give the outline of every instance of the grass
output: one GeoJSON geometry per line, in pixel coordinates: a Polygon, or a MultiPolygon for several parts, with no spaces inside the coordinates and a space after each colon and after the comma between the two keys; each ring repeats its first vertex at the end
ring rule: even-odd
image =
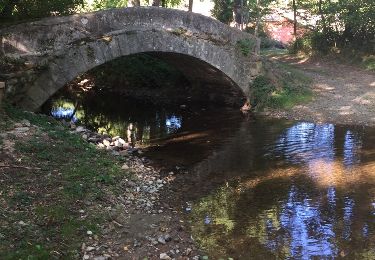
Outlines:
{"type": "Polygon", "coordinates": [[[103,203],[104,196],[107,191],[115,193],[118,191],[115,184],[126,174],[120,167],[122,162],[105,152],[97,150],[94,146],[84,141],[77,134],[72,134],[57,121],[46,116],[22,112],[7,105],[1,115],[4,120],[0,124],[0,134],[10,128],[15,122],[26,119],[38,127],[33,133],[23,137],[17,137],[13,139],[15,151],[12,158],[4,157],[4,163],[14,165],[31,167],[35,170],[28,170],[20,168],[4,168],[0,170],[0,259],[46,259],[57,258],[76,259],[80,257],[80,247],[86,236],[86,231],[90,230],[99,235],[99,225],[108,217],[97,213],[88,214],[82,219],[79,210],[90,211],[87,204],[103,203]]]}
{"type": "Polygon", "coordinates": [[[375,71],[375,55],[368,55],[370,56],[366,56],[362,57],[362,64],[365,69],[371,71],[375,71]]]}
{"type": "MultiPolygon", "coordinates": [[[[312,79],[308,77],[301,71],[288,64],[270,61],[267,59],[263,59],[265,74],[256,78],[253,83],[252,87],[251,102],[258,111],[266,108],[289,109],[296,105],[309,102],[313,96],[310,87],[312,83],[312,79]]],[[[263,51],[263,55],[268,57],[271,55],[281,55],[285,53],[284,51],[274,50],[263,51]]]]}

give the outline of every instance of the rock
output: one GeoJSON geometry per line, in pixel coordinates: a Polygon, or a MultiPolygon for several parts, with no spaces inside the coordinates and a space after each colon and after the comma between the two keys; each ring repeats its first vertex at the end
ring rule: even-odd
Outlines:
{"type": "Polygon", "coordinates": [[[72,122],[70,124],[70,128],[74,130],[75,128],[76,130],[76,125],[72,122]]]}
{"type": "Polygon", "coordinates": [[[16,127],[14,131],[19,133],[23,133],[29,131],[29,127],[16,127]]]}
{"type": "Polygon", "coordinates": [[[84,127],[80,126],[79,126],[74,130],[79,133],[82,132],[86,131],[86,129],[84,127]]]}
{"type": "Polygon", "coordinates": [[[83,258],[84,259],[86,260],[90,258],[90,256],[88,255],[84,255],[83,258]]]}
{"type": "Polygon", "coordinates": [[[90,142],[95,143],[99,141],[100,139],[99,138],[94,136],[95,137],[89,137],[88,140],[90,142]]]}
{"type": "Polygon", "coordinates": [[[132,181],[128,181],[127,183],[129,187],[135,187],[136,185],[136,183],[132,181]]]}
{"type": "Polygon", "coordinates": [[[120,153],[118,151],[114,150],[110,152],[112,153],[112,155],[116,156],[120,156],[120,153]]]}
{"type": "Polygon", "coordinates": [[[94,233],[92,231],[88,230],[87,233],[87,235],[92,235],[94,233]]]}
{"type": "Polygon", "coordinates": [[[109,257],[102,256],[98,256],[93,258],[95,259],[93,260],[107,260],[108,258],[109,257]]]}
{"type": "Polygon", "coordinates": [[[161,259],[168,260],[172,258],[168,256],[169,255],[165,253],[161,253],[159,257],[161,259]]]}
{"type": "Polygon", "coordinates": [[[89,246],[87,248],[86,246],[86,251],[89,252],[90,252],[96,249],[95,247],[89,246]]]}
{"type": "Polygon", "coordinates": [[[124,146],[122,145],[124,144],[120,143],[117,139],[114,143],[115,146],[121,148],[124,146]]]}
{"type": "Polygon", "coordinates": [[[127,150],[123,150],[119,152],[121,156],[129,156],[129,152],[127,150]]]}
{"type": "Polygon", "coordinates": [[[118,136],[116,136],[111,139],[113,142],[119,139],[121,137],[118,136]]]}
{"type": "Polygon", "coordinates": [[[28,120],[24,119],[20,122],[23,126],[30,127],[31,125],[31,124],[28,120]]]}
{"type": "Polygon", "coordinates": [[[83,134],[82,137],[85,141],[86,140],[88,139],[88,135],[87,134],[83,134]]]}
{"type": "Polygon", "coordinates": [[[122,144],[123,146],[127,144],[128,143],[124,142],[126,141],[121,138],[120,139],[119,137],[118,142],[122,144]]]}
{"type": "Polygon", "coordinates": [[[103,140],[103,145],[107,147],[111,146],[110,145],[110,142],[106,139],[103,140]]]}
{"type": "Polygon", "coordinates": [[[172,237],[168,234],[167,233],[164,237],[164,238],[166,242],[170,242],[172,239],[172,237]]]}
{"type": "Polygon", "coordinates": [[[158,242],[161,244],[166,244],[166,242],[164,238],[164,236],[163,238],[162,236],[158,238],[158,242]]]}
{"type": "Polygon", "coordinates": [[[123,170],[128,170],[130,168],[127,164],[123,164],[121,168],[123,170]]]}
{"type": "Polygon", "coordinates": [[[192,249],[191,248],[187,248],[185,252],[186,257],[187,256],[191,254],[190,253],[192,252],[192,249]]]}

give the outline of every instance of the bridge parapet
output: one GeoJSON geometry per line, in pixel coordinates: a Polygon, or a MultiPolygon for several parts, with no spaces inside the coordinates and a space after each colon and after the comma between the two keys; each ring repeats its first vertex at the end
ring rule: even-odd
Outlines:
{"type": "Polygon", "coordinates": [[[0,76],[7,81],[7,91],[15,103],[19,103],[27,109],[35,110],[60,88],[79,75],[99,65],[122,56],[143,52],[156,53],[182,70],[192,81],[210,85],[237,85],[245,94],[249,94],[249,85],[254,77],[260,73],[261,63],[257,53],[257,39],[253,36],[230,27],[215,20],[198,14],[178,10],[152,7],[139,7],[135,8],[113,9],[98,12],[61,17],[46,18],[39,21],[16,25],[0,29],[1,43],[1,56],[15,59],[19,59],[28,64],[25,70],[21,72],[0,76]],[[238,43],[246,41],[249,54],[245,55],[238,43]],[[181,62],[176,58],[183,57],[192,57],[181,62]],[[172,53],[179,55],[174,58],[170,58],[172,53]],[[169,55],[160,55],[164,53],[169,55]]]}

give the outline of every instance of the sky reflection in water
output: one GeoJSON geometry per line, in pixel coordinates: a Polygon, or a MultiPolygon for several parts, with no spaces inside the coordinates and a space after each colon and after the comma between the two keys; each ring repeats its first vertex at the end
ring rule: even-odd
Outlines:
{"type": "MultiPolygon", "coordinates": [[[[259,156],[266,158],[270,163],[270,167],[262,172],[264,176],[277,171],[285,172],[297,169],[297,174],[281,178],[266,178],[240,193],[238,187],[222,188],[197,202],[193,208],[193,218],[212,219],[210,228],[194,225],[193,231],[199,242],[215,257],[233,256],[242,259],[256,258],[262,256],[301,259],[344,257],[366,259],[375,259],[375,196],[375,169],[374,158],[366,163],[361,162],[364,135],[360,129],[347,129],[330,124],[297,123],[283,131],[274,142],[265,137],[265,152],[259,156]],[[271,161],[283,160],[285,169],[278,169],[271,161]],[[228,228],[230,221],[235,223],[232,228],[228,228]],[[232,241],[224,244],[223,241],[232,241]]],[[[374,151],[375,144],[366,148],[374,151]]]]}
{"type": "MultiPolygon", "coordinates": [[[[215,143],[211,156],[194,166],[198,170],[197,175],[188,177],[199,181],[190,187],[190,194],[197,193],[197,187],[208,187],[214,184],[213,179],[225,181],[240,180],[230,185],[219,186],[207,192],[194,201],[191,212],[193,236],[207,251],[211,258],[230,257],[237,259],[291,259],[334,258],[342,256],[361,259],[375,259],[375,152],[375,143],[367,140],[372,136],[361,128],[349,128],[330,124],[296,123],[291,126],[286,126],[281,122],[271,122],[259,120],[255,123],[235,126],[231,126],[233,135],[226,139],[221,134],[214,139],[216,133],[225,131],[220,125],[215,126],[208,138],[219,141],[221,145],[215,143]],[[364,159],[365,151],[373,155],[364,159]]],[[[181,132],[196,133],[203,130],[202,125],[209,121],[194,121],[172,111],[146,109],[146,113],[138,106],[137,110],[119,110],[123,114],[102,113],[103,108],[97,111],[92,108],[78,110],[73,119],[114,134],[127,132],[132,124],[132,136],[137,140],[145,141],[181,132]]],[[[203,138],[180,144],[177,151],[172,149],[173,156],[179,154],[189,145],[196,142],[198,150],[188,150],[192,153],[203,150],[208,141],[203,138]]],[[[70,108],[55,107],[51,112],[56,118],[71,117],[74,110],[70,108]]],[[[216,113],[206,118],[214,118],[223,125],[229,120],[216,113]]],[[[183,151],[181,156],[187,158],[183,151]]],[[[375,130],[370,134],[375,136],[375,130]]],[[[163,155],[167,160],[169,155],[163,155]]]]}

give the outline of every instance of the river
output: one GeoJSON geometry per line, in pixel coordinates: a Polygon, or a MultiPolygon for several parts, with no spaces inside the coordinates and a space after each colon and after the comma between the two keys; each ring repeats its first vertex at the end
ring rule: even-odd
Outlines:
{"type": "Polygon", "coordinates": [[[174,198],[174,202],[182,211],[190,225],[192,236],[201,248],[213,259],[313,259],[329,259],[343,257],[350,259],[375,259],[375,129],[361,126],[346,126],[270,119],[241,114],[238,110],[210,107],[196,107],[188,105],[169,107],[161,107],[139,103],[113,95],[95,95],[80,101],[59,97],[50,101],[44,110],[56,117],[68,117],[100,132],[122,136],[135,146],[143,148],[143,156],[153,160],[156,166],[179,172],[168,192],[174,198]]]}

